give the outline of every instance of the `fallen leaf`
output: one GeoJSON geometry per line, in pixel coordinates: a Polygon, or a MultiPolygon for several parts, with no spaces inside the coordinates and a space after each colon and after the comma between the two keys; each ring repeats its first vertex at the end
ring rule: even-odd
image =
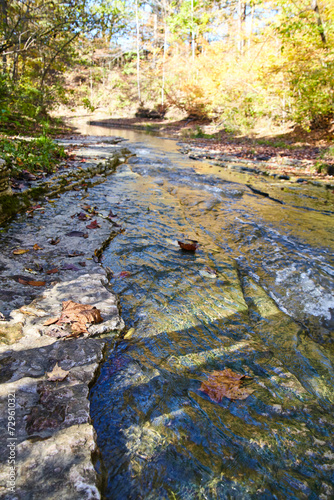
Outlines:
{"type": "Polygon", "coordinates": [[[51,275],[49,274],[54,274],[60,271],[56,268],[52,268],[54,269],[48,270],[47,269],[46,274],[51,275]]]}
{"type": "Polygon", "coordinates": [[[61,381],[65,379],[69,373],[69,371],[65,370],[63,370],[56,362],[56,364],[51,372],[47,372],[46,374],[49,380],[52,381],[61,381]]]}
{"type": "Polygon", "coordinates": [[[79,261],[78,264],[82,267],[86,267],[86,262],[82,261],[79,261]]]}
{"type": "Polygon", "coordinates": [[[95,221],[92,221],[89,225],[85,226],[89,229],[94,229],[102,227],[97,223],[97,220],[93,220],[95,221]]]}
{"type": "Polygon", "coordinates": [[[110,210],[108,215],[107,218],[113,218],[117,217],[117,214],[115,214],[111,211],[113,210],[110,210]]]}
{"type": "Polygon", "coordinates": [[[83,213],[85,212],[80,212],[78,215],[78,219],[82,221],[85,221],[90,219],[91,218],[90,215],[83,213]]]}
{"type": "Polygon", "coordinates": [[[88,237],[88,235],[86,236],[87,233],[83,233],[82,231],[72,231],[68,233],[66,233],[66,236],[73,237],[88,237]]]}
{"type": "Polygon", "coordinates": [[[19,282],[26,285],[35,286],[45,286],[46,284],[46,282],[44,281],[37,281],[31,280],[27,281],[23,280],[20,281],[20,278],[19,281],[19,282]]]}
{"type": "Polygon", "coordinates": [[[123,271],[119,273],[114,275],[114,278],[123,278],[128,276],[131,275],[131,272],[127,271],[123,271]]]}
{"type": "Polygon", "coordinates": [[[56,317],[54,317],[50,318],[43,323],[44,326],[48,326],[56,323],[60,318],[60,316],[56,317]]]}
{"type": "Polygon", "coordinates": [[[13,254],[16,255],[21,255],[26,253],[29,252],[29,249],[17,249],[13,251],[13,254]]]}
{"type": "Polygon", "coordinates": [[[24,270],[32,274],[36,274],[34,275],[38,274],[38,272],[33,270],[34,269],[29,268],[25,268],[24,270]]]}
{"type": "Polygon", "coordinates": [[[93,306],[76,303],[70,300],[62,303],[63,310],[62,314],[59,320],[59,323],[71,323],[72,332],[77,334],[87,332],[86,323],[101,323],[103,320],[98,309],[93,306]]]}
{"type": "Polygon", "coordinates": [[[60,268],[63,270],[69,270],[78,271],[79,269],[79,268],[72,264],[65,264],[60,268]]]}
{"type": "Polygon", "coordinates": [[[82,206],[83,209],[89,213],[93,215],[97,215],[98,211],[98,207],[96,206],[93,207],[87,204],[86,204],[82,206]]]}
{"type": "Polygon", "coordinates": [[[58,237],[55,239],[51,239],[51,241],[49,243],[52,245],[56,245],[60,242],[60,238],[58,237]]]}
{"type": "Polygon", "coordinates": [[[83,255],[85,254],[82,252],[74,251],[70,253],[69,252],[67,256],[70,257],[84,256],[83,255]]]}
{"type": "Polygon", "coordinates": [[[228,368],[221,371],[215,371],[209,376],[207,380],[201,384],[200,390],[206,393],[214,401],[220,403],[224,396],[232,400],[241,400],[245,399],[255,391],[246,387],[241,387],[241,379],[250,378],[232,371],[232,370],[228,368]]]}
{"type": "Polygon", "coordinates": [[[34,244],[33,248],[35,251],[40,250],[44,249],[37,244],[34,244]]]}
{"type": "Polygon", "coordinates": [[[70,300],[62,303],[62,312],[60,317],[54,317],[44,322],[44,326],[55,325],[46,333],[49,335],[57,338],[64,337],[72,337],[87,332],[87,323],[101,323],[103,320],[100,313],[100,310],[93,306],[76,303],[70,300]],[[63,324],[71,324],[71,332],[67,332],[61,328],[63,324]]]}
{"type": "Polygon", "coordinates": [[[124,336],[123,339],[128,339],[132,337],[135,332],[135,328],[130,328],[124,336]]]}
{"type": "Polygon", "coordinates": [[[178,239],[178,243],[182,250],[183,250],[194,253],[197,249],[199,246],[197,241],[195,240],[188,239],[184,241],[179,241],[178,239]]]}

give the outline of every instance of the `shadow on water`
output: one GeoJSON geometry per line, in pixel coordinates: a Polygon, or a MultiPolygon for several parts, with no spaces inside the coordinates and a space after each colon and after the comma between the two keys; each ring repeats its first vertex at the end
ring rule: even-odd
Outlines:
{"type": "Polygon", "coordinates": [[[96,188],[96,196],[111,208],[123,230],[110,244],[103,257],[103,264],[112,270],[111,286],[119,296],[124,320],[133,333],[131,338],[120,340],[109,350],[98,380],[91,391],[91,413],[107,476],[106,499],[126,499],[329,498],[333,495],[332,461],[333,405],[333,351],[330,332],[331,312],[334,303],[331,286],[334,267],[332,259],[333,237],[329,217],[319,214],[316,219],[301,210],[275,204],[270,200],[256,197],[239,183],[218,178],[213,172],[199,170],[177,158],[176,152],[159,151],[138,139],[136,144],[129,144],[138,154],[102,186],[96,188]],[[215,402],[201,389],[201,385],[213,371],[228,368],[252,378],[246,382],[255,391],[245,400],[215,402]],[[182,252],[175,241],[183,237],[199,240],[200,246],[195,255],[182,252]],[[209,277],[205,272],[206,265],[215,270],[216,278],[209,277]]]}

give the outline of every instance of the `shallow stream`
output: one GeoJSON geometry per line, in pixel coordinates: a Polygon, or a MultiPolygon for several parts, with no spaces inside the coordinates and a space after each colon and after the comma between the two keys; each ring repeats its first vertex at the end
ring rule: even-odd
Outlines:
{"type": "Polygon", "coordinates": [[[333,498],[334,445],[333,438],[334,371],[332,337],[334,305],[333,289],[334,261],[333,257],[334,235],[333,216],[325,213],[315,205],[313,210],[275,202],[252,193],[241,178],[233,177],[206,163],[191,161],[180,155],[175,142],[133,132],[95,127],[80,130],[93,135],[120,135],[130,140],[126,145],[136,154],[102,185],[95,187],[97,199],[103,198],[126,230],[111,241],[103,256],[103,264],[112,270],[111,287],[119,296],[122,316],[130,333],[125,338],[109,345],[99,377],[91,391],[91,413],[102,455],[98,468],[105,479],[105,499],[208,499],[333,498]],[[212,373],[226,368],[249,377],[244,385],[255,391],[243,400],[223,398],[218,403],[200,388],[212,373]],[[196,239],[200,246],[195,254],[182,251],[176,241],[184,238],[196,239]]]}
{"type": "Polygon", "coordinates": [[[142,133],[94,126],[80,126],[81,133],[102,137],[101,141],[89,137],[80,147],[78,161],[107,159],[116,146],[104,136],[122,136],[133,155],[111,175],[97,175],[86,189],[70,190],[51,200],[44,200],[42,209],[31,218],[21,214],[2,228],[0,247],[2,253],[0,298],[4,313],[28,303],[43,290],[25,286],[20,276],[28,276],[34,265],[60,272],[46,276],[47,286],[54,280],[70,280],[96,270],[97,259],[92,260],[92,248],[101,248],[112,231],[112,239],[102,255],[102,265],[107,269],[111,288],[118,296],[126,330],[124,338],[108,338],[104,361],[90,393],[91,414],[102,456],[95,465],[103,480],[104,498],[108,500],[279,499],[334,499],[334,389],[333,348],[334,304],[333,287],[334,265],[334,196],[332,190],[238,173],[209,163],[191,160],[179,153],[176,141],[159,138],[142,133]],[[99,225],[90,231],[88,239],[70,237],[73,230],[85,229],[87,222],[74,218],[83,203],[95,206],[99,225]],[[236,378],[244,376],[240,391],[232,387],[233,398],[223,394],[222,372],[230,368],[236,378]],[[182,252],[177,242],[186,238],[198,240],[197,253],[182,252]],[[85,241],[90,244],[90,254],[68,260],[72,250],[85,250],[85,241]],[[38,250],[14,257],[13,248],[33,248],[38,243],[38,250]],[[271,198],[256,194],[247,184],[260,191],[270,193],[271,198]],[[51,248],[49,239],[60,237],[60,244],[51,248]],[[110,209],[116,218],[106,220],[110,209]]]}

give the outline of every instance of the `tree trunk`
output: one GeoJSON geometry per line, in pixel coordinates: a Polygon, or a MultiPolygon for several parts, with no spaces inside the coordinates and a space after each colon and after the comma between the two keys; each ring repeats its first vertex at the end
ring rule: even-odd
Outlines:
{"type": "MultiPolygon", "coordinates": [[[[0,7],[1,23],[4,35],[5,41],[6,41],[7,36],[6,31],[7,33],[7,21],[8,23],[7,16],[7,0],[0,0],[0,7]]],[[[3,53],[2,58],[2,71],[4,75],[7,71],[7,57],[5,53],[3,53]]]]}
{"type": "Polygon", "coordinates": [[[192,57],[193,62],[195,59],[195,39],[194,20],[194,0],[191,0],[191,39],[192,57]]]}
{"type": "Polygon", "coordinates": [[[141,102],[141,98],[140,77],[140,34],[139,27],[138,6],[138,0],[136,0],[135,4],[136,20],[136,28],[137,34],[136,34],[137,54],[137,78],[138,98],[140,104],[141,102]]]}
{"type": "Polygon", "coordinates": [[[317,22],[321,39],[324,45],[328,44],[327,43],[325,32],[320,13],[317,0],[312,0],[312,9],[315,13],[317,17],[317,22]]]}

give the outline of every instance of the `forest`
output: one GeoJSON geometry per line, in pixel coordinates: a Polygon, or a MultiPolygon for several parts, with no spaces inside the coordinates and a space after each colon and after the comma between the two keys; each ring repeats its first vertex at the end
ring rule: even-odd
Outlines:
{"type": "Polygon", "coordinates": [[[48,130],[50,112],[61,105],[73,110],[81,106],[90,111],[103,108],[111,115],[130,116],[139,110],[149,110],[152,116],[167,116],[170,109],[178,110],[186,116],[212,120],[227,131],[250,131],[259,123],[298,125],[308,131],[315,129],[331,130],[334,112],[334,0],[328,0],[253,0],[246,2],[239,0],[173,0],[107,0],[89,1],[1,0],[0,45],[1,74],[0,78],[1,130],[48,130]]]}

